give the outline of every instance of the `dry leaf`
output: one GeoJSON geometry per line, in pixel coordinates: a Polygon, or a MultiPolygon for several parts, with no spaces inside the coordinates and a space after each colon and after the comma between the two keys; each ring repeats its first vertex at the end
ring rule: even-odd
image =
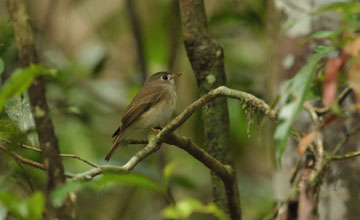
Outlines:
{"type": "Polygon", "coordinates": [[[316,136],[316,132],[312,132],[308,134],[301,139],[299,143],[298,149],[298,153],[301,157],[304,154],[307,148],[313,141],[316,136]]]}
{"type": "Polygon", "coordinates": [[[350,86],[354,91],[356,97],[356,101],[358,105],[360,101],[360,58],[356,58],[347,74],[348,76],[348,81],[350,86]]]}
{"type": "Polygon", "coordinates": [[[323,81],[322,91],[323,103],[325,107],[329,107],[332,104],[336,97],[337,87],[337,76],[340,72],[346,61],[346,57],[345,55],[341,55],[341,56],[337,58],[333,58],[329,59],[326,65],[325,72],[325,77],[323,81]]]}
{"type": "Polygon", "coordinates": [[[358,38],[353,41],[346,43],[346,44],[343,49],[344,52],[348,55],[355,56],[359,55],[360,49],[360,38],[358,38]]]}

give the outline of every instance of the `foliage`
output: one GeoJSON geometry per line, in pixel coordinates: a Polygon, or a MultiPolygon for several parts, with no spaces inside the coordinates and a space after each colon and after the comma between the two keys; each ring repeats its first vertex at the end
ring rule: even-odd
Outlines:
{"type": "Polygon", "coordinates": [[[158,193],[165,195],[165,187],[159,183],[158,183],[146,176],[134,173],[124,175],[114,174],[109,173],[103,175],[100,177],[89,182],[85,182],[75,181],[69,182],[59,187],[53,191],[51,196],[52,202],[55,206],[61,206],[66,198],[72,193],[78,192],[78,191],[87,189],[98,190],[103,190],[105,186],[108,187],[114,187],[122,185],[130,185],[135,187],[142,188],[158,193]]]}
{"type": "MultiPolygon", "coordinates": [[[[0,58],[0,77],[1,75],[4,70],[4,63],[3,59],[0,58]]],[[[1,81],[0,80],[0,82],[1,82],[1,81]]]]}
{"type": "Polygon", "coordinates": [[[35,192],[29,197],[25,199],[23,199],[16,195],[10,192],[6,191],[0,191],[0,199],[1,203],[0,205],[3,205],[8,212],[23,220],[38,220],[42,219],[43,210],[45,203],[45,198],[43,193],[39,191],[35,192]]]}
{"type": "Polygon", "coordinates": [[[30,67],[18,70],[7,80],[2,88],[1,87],[0,94],[0,113],[3,108],[6,102],[9,98],[17,96],[21,94],[26,91],[36,77],[41,75],[48,74],[53,74],[54,70],[49,69],[41,65],[31,65],[30,67]]]}
{"type": "Polygon", "coordinates": [[[277,145],[276,148],[276,156],[277,160],[281,165],[281,157],[283,152],[285,148],[286,142],[290,134],[291,127],[294,122],[301,111],[302,111],[304,102],[308,93],[309,86],[314,78],[314,75],[317,70],[317,65],[320,60],[324,57],[324,55],[334,50],[334,47],[319,47],[314,55],[309,59],[307,63],[297,74],[294,78],[287,82],[284,88],[284,96],[282,97],[285,102],[285,104],[280,110],[278,118],[279,118],[279,123],[276,129],[274,136],[277,145]]]}
{"type": "Polygon", "coordinates": [[[17,126],[18,130],[24,134],[27,134],[27,138],[28,138],[31,144],[31,145],[36,146],[38,145],[37,140],[37,134],[34,132],[30,132],[35,130],[35,124],[31,111],[29,98],[27,92],[24,92],[22,96],[14,97],[9,99],[6,104],[5,107],[5,111],[9,119],[17,126]]]}
{"type": "Polygon", "coordinates": [[[204,205],[199,201],[195,199],[191,198],[187,198],[177,202],[176,205],[166,207],[162,212],[162,214],[165,218],[174,219],[181,219],[190,217],[191,214],[197,212],[197,213],[210,214],[216,217],[220,220],[229,220],[225,213],[224,213],[213,203],[207,204],[209,205],[204,205]]]}

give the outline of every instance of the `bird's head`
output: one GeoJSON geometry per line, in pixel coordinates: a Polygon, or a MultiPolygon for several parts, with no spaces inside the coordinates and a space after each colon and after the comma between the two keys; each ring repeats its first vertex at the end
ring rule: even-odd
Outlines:
{"type": "Polygon", "coordinates": [[[177,73],[161,72],[157,72],[149,77],[145,82],[144,86],[148,86],[169,85],[174,85],[174,80],[181,76],[183,74],[181,73],[177,73]]]}

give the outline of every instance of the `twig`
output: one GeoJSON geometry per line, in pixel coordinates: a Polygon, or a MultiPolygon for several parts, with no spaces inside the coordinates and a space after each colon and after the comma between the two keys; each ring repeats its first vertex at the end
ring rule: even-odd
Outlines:
{"type": "Polygon", "coordinates": [[[343,155],[336,155],[332,156],[331,160],[332,159],[333,160],[338,160],[349,159],[360,156],[360,151],[355,151],[357,152],[353,152],[347,153],[343,155]]]}
{"type": "MultiPolygon", "coordinates": [[[[24,164],[26,164],[39,169],[45,170],[45,169],[44,165],[38,162],[25,158],[13,151],[11,151],[10,154],[17,160],[24,164]]],[[[0,145],[0,149],[3,151],[8,151],[7,147],[3,145],[0,145]]]]}
{"type": "Polygon", "coordinates": [[[98,167],[98,165],[94,163],[80,157],[76,155],[72,154],[59,154],[60,157],[72,158],[77,159],[93,167],[98,167]]]}
{"type": "MultiPolygon", "coordinates": [[[[30,166],[33,167],[43,170],[45,170],[45,168],[43,164],[36,161],[34,161],[24,157],[13,151],[10,153],[13,158],[18,161],[22,163],[30,166]]],[[[7,153],[8,149],[5,145],[1,145],[0,143],[0,150],[1,150],[7,153]]],[[[71,174],[66,173],[64,174],[66,178],[71,178],[75,177],[71,174]]]]}
{"type": "Polygon", "coordinates": [[[360,125],[353,127],[351,130],[346,132],[344,137],[342,139],[337,145],[332,152],[333,155],[337,154],[341,147],[348,141],[349,137],[356,133],[360,131],[360,125]]]}
{"type": "MultiPolygon", "coordinates": [[[[342,90],[342,91],[337,98],[336,97],[338,103],[341,104],[342,104],[344,100],[345,100],[347,96],[351,94],[353,91],[351,87],[346,87],[346,88],[342,90]]],[[[325,114],[329,112],[331,108],[332,107],[327,107],[319,108],[313,107],[316,113],[320,116],[325,114]]]]}
{"type": "MultiPolygon", "coordinates": [[[[16,162],[21,169],[23,175],[27,184],[28,184],[29,188],[30,189],[29,194],[32,194],[35,190],[34,186],[27,171],[25,169],[23,165],[20,161],[15,159],[16,162]]],[[[22,186],[23,185],[23,188],[26,189],[24,184],[21,184],[20,180],[19,182],[22,186]]]]}
{"type": "MultiPolygon", "coordinates": [[[[326,155],[321,164],[321,165],[314,176],[312,177],[311,184],[313,185],[317,184],[320,180],[320,177],[324,172],[327,167],[329,167],[331,161],[333,160],[337,160],[341,159],[337,155],[338,152],[341,148],[348,140],[350,136],[360,131],[360,126],[356,126],[349,131],[345,133],[345,135],[339,142],[335,147],[331,153],[331,155],[326,155]]],[[[346,159],[348,158],[344,158],[342,159],[346,159]]]]}
{"type": "Polygon", "coordinates": [[[108,165],[99,166],[88,171],[78,174],[74,175],[73,179],[76,180],[89,180],[96,176],[101,174],[105,172],[111,172],[124,173],[126,174],[130,172],[134,167],[146,157],[160,149],[161,144],[158,138],[155,137],[150,140],[146,147],[145,147],[139,151],[133,156],[130,159],[126,164],[122,166],[118,166],[108,165]]]}
{"type": "MultiPolygon", "coordinates": [[[[62,154],[62,153],[58,155],[61,157],[72,158],[77,159],[93,167],[98,167],[98,165],[94,163],[82,158],[79,156],[72,154],[62,154]]],[[[34,147],[28,145],[22,144],[17,144],[21,147],[25,149],[31,150],[37,152],[41,152],[42,150],[40,148],[34,147]]],[[[13,143],[9,140],[4,140],[4,142],[11,143],[13,143]]]]}

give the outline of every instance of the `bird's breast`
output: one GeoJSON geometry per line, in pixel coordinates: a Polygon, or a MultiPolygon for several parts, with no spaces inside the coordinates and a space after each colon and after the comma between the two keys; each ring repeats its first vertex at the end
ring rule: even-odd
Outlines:
{"type": "Polygon", "coordinates": [[[175,109],[176,102],[177,96],[175,90],[171,89],[170,89],[165,92],[161,98],[160,96],[160,101],[158,102],[154,105],[150,107],[150,109],[143,114],[138,121],[137,125],[142,128],[147,127],[155,127],[162,126],[169,120],[173,113],[175,109]]]}

